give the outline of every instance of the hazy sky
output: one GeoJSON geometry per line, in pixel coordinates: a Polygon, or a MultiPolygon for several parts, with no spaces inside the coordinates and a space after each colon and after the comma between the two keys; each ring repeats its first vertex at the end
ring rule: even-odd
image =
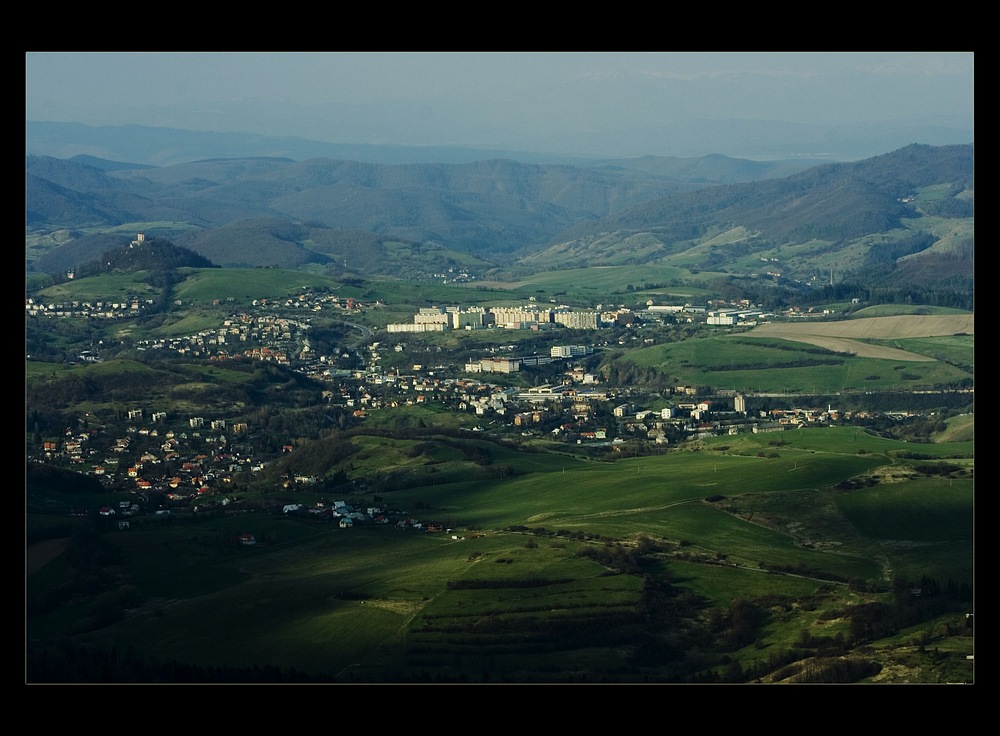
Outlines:
{"type": "Polygon", "coordinates": [[[135,124],[203,130],[298,136],[333,142],[518,146],[542,146],[572,137],[577,141],[626,130],[640,148],[642,132],[689,120],[780,121],[799,124],[834,125],[906,120],[948,123],[973,120],[973,52],[963,52],[155,52],[30,52],[26,54],[26,120],[113,125],[135,124]]]}

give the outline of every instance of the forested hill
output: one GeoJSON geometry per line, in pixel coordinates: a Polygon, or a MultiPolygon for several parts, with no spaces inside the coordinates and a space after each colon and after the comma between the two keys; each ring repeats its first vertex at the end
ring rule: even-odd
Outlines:
{"type": "MultiPolygon", "coordinates": [[[[464,164],[426,164],[388,165],[326,159],[295,161],[285,158],[214,159],[163,167],[97,165],[93,159],[65,160],[31,155],[26,162],[26,224],[30,234],[79,231],[73,241],[131,223],[156,223],[145,230],[198,250],[208,232],[256,220],[270,231],[276,221],[312,228],[370,233],[378,239],[425,244],[483,257],[539,247],[559,232],[581,221],[591,221],[668,195],[721,184],[783,176],[812,164],[801,162],[757,162],[714,156],[691,159],[656,157],[598,162],[590,166],[532,165],[506,160],[490,160],[464,164]]],[[[221,265],[273,265],[277,251],[266,247],[262,260],[255,260],[256,248],[243,244],[233,250],[238,259],[229,260],[220,253],[205,254],[221,265]]],[[[33,263],[36,269],[56,274],[80,256],[68,259],[54,253],[33,263]]],[[[294,258],[288,249],[278,261],[293,264],[314,261],[307,253],[294,258]]]]}
{"type": "Polygon", "coordinates": [[[79,276],[83,277],[118,271],[140,271],[163,272],[185,267],[198,268],[212,268],[217,267],[208,259],[188,249],[176,246],[168,241],[151,238],[138,242],[133,242],[120,248],[105,251],[100,258],[81,267],[79,276]]]}
{"type": "Polygon", "coordinates": [[[37,255],[29,251],[28,269],[55,275],[98,257],[123,228],[143,223],[145,231],[200,254],[222,267],[322,267],[335,276],[418,276],[454,267],[481,273],[502,266],[507,276],[539,271],[611,265],[657,265],[751,279],[763,275],[785,283],[864,281],[870,287],[907,285],[972,293],[974,250],[974,152],[971,144],[939,147],[916,144],[867,160],[794,169],[785,163],[747,162],[714,155],[689,160],[647,157],[582,166],[523,164],[503,159],[461,164],[383,165],[325,159],[298,161],[282,158],[216,159],[158,168],[106,167],[42,157],[27,158],[27,241],[40,243],[37,255]]]}
{"type": "MultiPolygon", "coordinates": [[[[553,238],[548,247],[525,259],[525,265],[540,269],[568,262],[585,267],[613,263],[682,263],[688,267],[734,273],[765,269],[758,262],[765,260],[773,265],[768,269],[799,278],[836,269],[843,274],[891,264],[902,267],[904,257],[952,255],[961,262],[957,269],[971,280],[974,168],[973,145],[938,147],[916,145],[860,162],[821,165],[781,179],[717,186],[665,197],[594,222],[580,223],[553,238]],[[642,243],[642,249],[621,248],[628,243],[642,243]]],[[[933,278],[935,269],[915,269],[908,263],[910,275],[922,271],[923,279],[933,278]]],[[[955,275],[954,262],[944,270],[955,275]]]]}
{"type": "MultiPolygon", "coordinates": [[[[814,239],[847,239],[900,227],[903,219],[916,215],[916,205],[905,201],[923,187],[942,184],[948,187],[946,200],[958,216],[972,216],[971,200],[955,207],[955,198],[973,187],[973,146],[934,147],[913,145],[895,152],[859,162],[821,165],[781,179],[711,187],[689,193],[666,197],[592,223],[582,223],[560,235],[556,240],[561,243],[570,238],[593,238],[610,231],[668,231],[682,224],[689,227],[680,235],[695,236],[713,226],[742,225],[769,239],[790,242],[814,239]]],[[[945,203],[937,203],[934,212],[943,212],[945,203]]]]}

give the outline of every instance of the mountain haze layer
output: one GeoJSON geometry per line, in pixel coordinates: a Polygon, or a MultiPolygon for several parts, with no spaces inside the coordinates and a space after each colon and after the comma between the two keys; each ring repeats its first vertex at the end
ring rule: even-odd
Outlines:
{"type": "MultiPolygon", "coordinates": [[[[328,159],[293,160],[285,158],[213,159],[165,167],[138,168],[128,165],[117,169],[108,161],[96,167],[94,159],[70,160],[31,156],[27,160],[27,223],[29,230],[48,232],[59,230],[103,230],[132,223],[157,223],[157,233],[196,249],[216,241],[211,229],[238,227],[244,234],[254,220],[265,230],[278,220],[313,228],[372,233],[381,238],[423,243],[478,255],[509,253],[528,247],[538,247],[563,230],[582,221],[591,221],[667,195],[717,184],[779,177],[801,166],[736,160],[715,156],[695,160],[646,158],[603,163],[599,166],[537,165],[496,159],[464,164],[423,164],[387,165],[328,159]]],[[[66,244],[70,250],[54,251],[34,264],[40,270],[56,274],[101,249],[101,243],[90,243],[90,232],[66,244]]],[[[221,265],[271,265],[288,261],[242,243],[238,261],[217,253],[205,254],[221,265]]]]}
{"type": "Polygon", "coordinates": [[[29,253],[29,269],[56,275],[83,265],[142,229],[195,252],[224,267],[320,268],[335,276],[380,274],[411,279],[451,267],[499,276],[595,266],[656,265],[789,287],[862,281],[867,285],[954,290],[971,295],[974,254],[974,149],[968,146],[913,145],[863,161],[817,165],[793,172],[785,165],[708,156],[697,159],[632,158],[589,166],[523,164],[503,158],[456,164],[383,165],[321,158],[299,161],[286,158],[214,159],[164,167],[141,168],[31,156],[26,163],[28,239],[48,244],[29,253]]]}

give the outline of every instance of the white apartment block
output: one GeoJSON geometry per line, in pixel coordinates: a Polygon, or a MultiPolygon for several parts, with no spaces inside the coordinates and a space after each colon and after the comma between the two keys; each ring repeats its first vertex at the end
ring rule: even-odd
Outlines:
{"type": "Polygon", "coordinates": [[[551,357],[556,358],[569,358],[589,355],[593,353],[593,347],[587,346],[555,346],[551,347],[550,352],[551,357]]]}
{"type": "Polygon", "coordinates": [[[523,323],[546,323],[551,322],[551,312],[547,310],[543,312],[534,308],[510,307],[494,307],[490,309],[497,327],[520,328],[523,323]]]}
{"type": "Polygon", "coordinates": [[[466,364],[465,369],[468,372],[510,373],[519,371],[521,362],[520,359],[504,358],[485,358],[481,360],[472,362],[466,364]]]}
{"type": "Polygon", "coordinates": [[[554,315],[554,321],[567,327],[573,329],[597,329],[599,326],[599,314],[592,311],[590,312],[556,312],[554,315]]]}
{"type": "Polygon", "coordinates": [[[437,331],[444,331],[447,326],[443,323],[391,323],[386,325],[387,331],[391,333],[400,332],[413,333],[417,333],[437,331]]]}

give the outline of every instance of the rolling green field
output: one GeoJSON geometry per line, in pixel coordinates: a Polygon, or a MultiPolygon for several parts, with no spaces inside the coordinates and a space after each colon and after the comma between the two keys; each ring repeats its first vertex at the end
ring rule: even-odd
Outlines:
{"type": "Polygon", "coordinates": [[[90,302],[123,300],[128,296],[155,298],[160,291],[143,281],[143,274],[129,273],[116,273],[114,274],[102,274],[79,280],[71,280],[47,287],[34,296],[35,300],[45,303],[58,303],[75,301],[90,302]]]}
{"type": "MultiPolygon", "coordinates": [[[[55,488],[27,495],[27,537],[57,543],[55,556],[28,577],[28,650],[49,655],[69,645],[183,667],[259,672],[267,667],[321,682],[630,682],[811,681],[928,682],[971,681],[972,636],[963,614],[974,580],[974,416],[954,416],[934,427],[934,443],[895,441],[848,426],[703,438],[640,457],[604,444],[566,445],[535,438],[518,447],[470,431],[482,418],[430,404],[369,411],[364,430],[333,438],[355,450],[340,460],[336,444],[308,439],[233,492],[234,507],[137,517],[126,531],[109,523],[88,537],[89,522],[68,517],[69,508],[119,504],[125,494],[55,488]],[[342,529],[335,523],[280,514],[282,504],[331,502],[318,491],[279,482],[293,471],[347,480],[337,496],[357,506],[387,505],[391,524],[342,529]],[[441,522],[448,531],[431,533],[395,526],[398,519],[441,522]],[[897,617],[874,626],[857,612],[875,608],[897,617]],[[926,591],[918,602],[898,598],[902,584],[926,591]],[[833,656],[855,663],[847,673],[828,664],[833,656]],[[256,536],[253,547],[233,543],[244,532],[256,536]]],[[[825,394],[968,385],[973,375],[974,337],[965,334],[871,341],[932,358],[928,361],[862,358],[784,339],[729,332],[624,351],[613,360],[662,374],[666,382],[751,392],[825,394]]],[[[215,301],[288,298],[308,288],[384,303],[356,319],[374,327],[409,319],[418,303],[495,304],[575,298],[602,302],[628,285],[630,298],[690,299],[670,286],[672,275],[624,266],[539,277],[530,283],[431,287],[371,281],[361,290],[302,272],[191,270],[174,295],[190,308],[130,328],[132,338],[183,335],[218,325],[215,301]]],[[[54,405],[94,421],[122,412],[141,385],[145,409],[231,413],[253,392],[278,391],[290,406],[296,387],[267,372],[181,363],[110,360],[100,364],[26,363],[27,387],[59,387],[30,394],[39,410],[54,405]]],[[[113,276],[50,287],[45,300],[96,300],[145,291],[140,279],[113,276]]],[[[420,346],[473,349],[492,335],[425,335],[420,346]]],[[[512,344],[535,338],[526,332],[503,337],[512,344]]]]}
{"type": "MultiPolygon", "coordinates": [[[[861,308],[854,312],[852,316],[858,318],[905,315],[933,315],[968,314],[967,310],[955,308],[924,305],[886,304],[861,308]]],[[[839,305],[829,305],[839,312],[848,310],[851,306],[849,303],[839,305]]]]}
{"type": "MultiPolygon", "coordinates": [[[[921,458],[911,458],[913,446],[844,427],[710,438],[682,451],[606,462],[504,448],[482,439],[467,440],[501,472],[461,475],[470,455],[458,440],[420,443],[360,435],[352,439],[373,462],[409,457],[427,480],[383,496],[405,518],[442,521],[450,531],[426,534],[392,525],[348,528],[278,513],[187,514],[136,518],[130,530],[101,535],[114,548],[122,587],[32,615],[28,620],[29,648],[69,634],[80,644],[205,667],[275,667],[325,681],[684,681],[736,672],[768,673],[781,656],[809,657],[802,631],[822,642],[852,633],[844,614],[853,606],[887,601],[888,583],[897,578],[972,585],[973,443],[920,445],[921,458]],[[120,617],[100,627],[93,620],[127,590],[130,602],[120,617]],[[233,544],[235,534],[254,533],[256,546],[233,544]],[[920,473],[943,463],[954,465],[947,475],[920,473]],[[751,629],[736,625],[751,610],[751,629]]],[[[63,554],[29,578],[29,598],[57,588],[72,568],[63,554]]],[[[283,491],[273,502],[315,502],[309,491],[283,491]]],[[[971,647],[971,639],[948,635],[949,646],[971,647]]],[[[920,681],[933,681],[938,671],[925,662],[920,681]]],[[[373,499],[347,496],[347,501],[363,507],[373,499]]],[[[901,647],[885,643],[887,662],[901,647]]]]}
{"type": "Polygon", "coordinates": [[[879,344],[931,357],[948,364],[970,374],[974,374],[974,343],[975,339],[973,335],[954,335],[948,336],[917,338],[907,338],[877,341],[879,344]]]}
{"type": "Polygon", "coordinates": [[[682,383],[745,392],[824,394],[895,389],[919,390],[971,380],[974,349],[974,336],[893,340],[891,345],[936,358],[927,362],[905,361],[858,357],[781,339],[752,337],[751,333],[692,339],[633,350],[623,359],[642,368],[652,368],[682,383]]]}
{"type": "MultiPolygon", "coordinates": [[[[705,299],[710,292],[708,288],[701,290],[689,284],[697,281],[687,269],[670,266],[646,265],[613,265],[575,269],[565,268],[549,271],[539,271],[510,285],[528,293],[537,293],[557,299],[561,296],[570,295],[574,298],[592,298],[599,302],[608,299],[612,294],[627,295],[633,299],[655,297],[671,300],[705,299]],[[667,287],[663,284],[679,284],[683,282],[686,286],[667,287]]],[[[709,278],[706,274],[706,285],[709,278]]]]}
{"type": "MultiPolygon", "coordinates": [[[[515,283],[489,283],[433,284],[374,278],[360,286],[342,283],[323,275],[300,270],[268,269],[207,269],[181,268],[176,273],[183,278],[172,290],[171,297],[189,309],[217,304],[234,308],[248,305],[255,300],[294,298],[305,291],[328,292],[342,298],[356,298],[371,308],[360,319],[381,326],[393,320],[409,321],[417,307],[436,304],[481,305],[521,304],[539,290],[515,283]]],[[[112,301],[130,296],[156,298],[160,291],[146,283],[147,272],[139,272],[104,274],[47,286],[34,295],[35,300],[47,303],[112,301]]],[[[560,277],[557,284],[572,285],[573,280],[560,277]]],[[[582,296],[574,291],[574,299],[582,296]]]]}
{"type": "Polygon", "coordinates": [[[969,413],[949,418],[946,423],[946,428],[941,432],[933,437],[935,442],[962,442],[974,440],[974,414],[969,413]]]}

